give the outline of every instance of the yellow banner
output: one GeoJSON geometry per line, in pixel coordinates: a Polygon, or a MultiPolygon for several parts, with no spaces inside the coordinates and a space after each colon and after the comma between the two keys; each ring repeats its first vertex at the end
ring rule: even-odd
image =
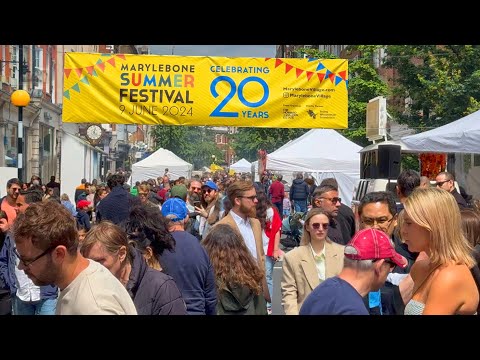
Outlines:
{"type": "Polygon", "coordinates": [[[78,123],[107,123],[160,125],[265,127],[284,128],[348,128],[348,61],[343,59],[238,58],[212,57],[82,53],[67,52],[65,56],[63,112],[63,121],[78,123]]]}

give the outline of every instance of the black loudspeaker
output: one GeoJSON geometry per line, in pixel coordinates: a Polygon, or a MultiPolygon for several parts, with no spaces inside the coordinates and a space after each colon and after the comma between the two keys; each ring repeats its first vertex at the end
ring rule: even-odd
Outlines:
{"type": "Polygon", "coordinates": [[[381,143],[378,147],[378,178],[392,179],[396,179],[400,173],[401,161],[401,145],[381,145],[381,143]]]}

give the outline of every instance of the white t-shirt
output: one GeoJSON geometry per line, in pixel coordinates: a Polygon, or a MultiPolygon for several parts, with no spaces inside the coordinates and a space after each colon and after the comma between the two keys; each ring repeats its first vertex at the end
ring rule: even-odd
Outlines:
{"type": "Polygon", "coordinates": [[[81,272],[66,288],[61,291],[57,302],[56,311],[56,315],[138,315],[132,299],[125,288],[121,283],[109,270],[99,263],[89,259],[90,265],[81,272]]]}

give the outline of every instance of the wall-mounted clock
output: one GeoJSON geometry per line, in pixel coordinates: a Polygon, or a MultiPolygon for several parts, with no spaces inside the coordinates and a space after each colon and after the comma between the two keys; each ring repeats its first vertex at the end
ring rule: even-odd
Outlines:
{"type": "Polygon", "coordinates": [[[97,144],[100,140],[103,134],[103,130],[101,126],[99,125],[94,124],[89,126],[88,125],[86,132],[86,136],[90,143],[95,144],[97,144]]]}

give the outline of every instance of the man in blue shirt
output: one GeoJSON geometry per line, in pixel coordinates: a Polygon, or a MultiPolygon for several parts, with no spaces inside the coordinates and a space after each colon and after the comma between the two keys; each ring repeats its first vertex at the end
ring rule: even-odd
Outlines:
{"type": "Polygon", "coordinates": [[[365,229],[358,232],[346,246],[344,252],[344,267],[338,276],[326,280],[314,289],[307,297],[300,310],[300,315],[370,315],[364,304],[363,297],[370,292],[378,290],[385,282],[387,276],[395,266],[405,267],[407,263],[406,259],[396,252],[387,235],[382,231],[375,229],[365,229]]]}

